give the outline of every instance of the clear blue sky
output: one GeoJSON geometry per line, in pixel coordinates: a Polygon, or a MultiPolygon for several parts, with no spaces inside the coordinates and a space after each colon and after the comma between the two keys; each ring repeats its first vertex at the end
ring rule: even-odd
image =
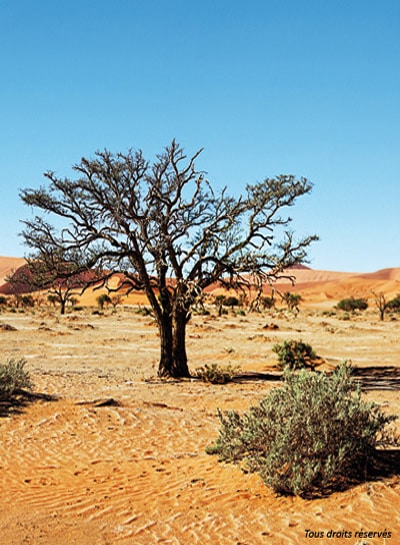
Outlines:
{"type": "Polygon", "coordinates": [[[32,214],[19,200],[18,189],[44,184],[43,171],[54,170],[61,176],[70,175],[70,165],[104,147],[116,152],[140,147],[150,159],[175,137],[189,154],[204,146],[198,165],[216,186],[228,185],[235,194],[247,183],[284,173],[307,177],[315,184],[312,194],[301,199],[293,210],[295,232],[301,235],[317,233],[320,237],[310,253],[312,268],[365,272],[400,265],[400,8],[399,0],[147,0],[35,0],[0,0],[0,55],[1,65],[0,106],[0,234],[0,255],[23,256],[27,251],[18,235],[22,228],[20,220],[32,214]]]}

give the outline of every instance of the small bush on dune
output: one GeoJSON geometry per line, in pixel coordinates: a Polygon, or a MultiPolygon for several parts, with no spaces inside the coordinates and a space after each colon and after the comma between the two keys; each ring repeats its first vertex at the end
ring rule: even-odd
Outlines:
{"type": "Polygon", "coordinates": [[[355,387],[351,374],[351,369],[345,362],[330,376],[324,373],[310,373],[304,370],[297,374],[286,370],[283,386],[272,390],[268,396],[242,416],[234,411],[218,412],[221,425],[219,436],[214,444],[207,449],[208,454],[218,454],[221,461],[234,462],[244,462],[247,470],[259,472],[264,482],[279,493],[311,496],[333,490],[365,476],[367,465],[374,457],[378,445],[389,444],[392,440],[384,428],[397,417],[385,415],[376,404],[361,400],[361,390],[355,387]]]}
{"type": "Polygon", "coordinates": [[[33,386],[29,374],[25,369],[26,361],[25,359],[10,359],[4,364],[0,364],[0,401],[7,401],[13,398],[22,390],[31,390],[33,386]]]}

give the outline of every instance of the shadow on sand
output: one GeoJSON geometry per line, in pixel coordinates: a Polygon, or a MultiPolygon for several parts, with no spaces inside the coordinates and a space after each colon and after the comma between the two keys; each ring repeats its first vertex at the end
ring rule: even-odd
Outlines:
{"type": "Polygon", "coordinates": [[[11,397],[5,400],[0,400],[0,417],[7,417],[16,414],[22,413],[25,408],[32,403],[38,401],[58,401],[59,397],[41,393],[33,393],[26,390],[20,390],[11,397]]]}
{"type": "MultiPolygon", "coordinates": [[[[360,368],[354,367],[352,370],[352,375],[357,383],[359,383],[363,391],[380,390],[400,390],[400,367],[390,366],[372,366],[360,368]]],[[[283,380],[283,372],[279,371],[264,372],[250,372],[237,374],[233,379],[233,382],[257,381],[278,382],[283,380]]]]}
{"type": "Polygon", "coordinates": [[[400,390],[400,368],[393,366],[370,366],[372,367],[353,368],[352,375],[360,385],[362,390],[366,391],[377,390],[400,390]]]}

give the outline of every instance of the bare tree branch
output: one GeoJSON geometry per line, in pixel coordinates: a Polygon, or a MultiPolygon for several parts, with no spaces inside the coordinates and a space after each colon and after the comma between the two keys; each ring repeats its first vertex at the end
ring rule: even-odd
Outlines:
{"type": "Polygon", "coordinates": [[[160,374],[188,375],[184,340],[186,323],[190,316],[191,306],[204,288],[216,282],[232,287],[271,284],[290,267],[305,260],[308,247],[318,237],[310,236],[296,241],[289,229],[291,218],[283,214],[301,197],[311,191],[311,184],[304,178],[298,179],[284,175],[248,186],[240,197],[229,196],[226,187],[217,195],[203,173],[195,168],[195,164],[202,150],[188,158],[174,139],[152,164],[145,160],[141,151],[113,154],[106,150],[97,152],[93,159],[84,158],[73,167],[77,175],[75,180],[59,178],[51,170],[45,174],[50,186],[46,188],[22,190],[21,197],[24,203],[55,219],[55,223],[38,215],[26,221],[23,236],[27,245],[34,251],[34,260],[51,266],[64,260],[71,276],[90,269],[96,270],[95,280],[105,287],[113,272],[123,273],[125,279],[120,283],[124,290],[144,290],[153,309],[160,330],[161,346],[160,374]]]}

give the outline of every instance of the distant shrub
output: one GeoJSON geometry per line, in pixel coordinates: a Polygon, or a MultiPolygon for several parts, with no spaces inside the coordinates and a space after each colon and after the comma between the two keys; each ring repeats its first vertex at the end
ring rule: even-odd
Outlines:
{"type": "Polygon", "coordinates": [[[57,295],[53,294],[49,294],[47,297],[47,300],[51,305],[55,306],[59,301],[59,297],[57,295]]]}
{"type": "Polygon", "coordinates": [[[8,302],[7,297],[6,297],[2,295],[0,295],[0,306],[6,306],[8,302]]]}
{"type": "Polygon", "coordinates": [[[287,305],[289,310],[293,312],[299,312],[299,305],[302,301],[303,300],[301,295],[299,294],[294,294],[290,292],[286,292],[283,296],[283,300],[287,305]]]}
{"type": "Polygon", "coordinates": [[[10,358],[5,364],[0,364],[0,401],[10,400],[12,398],[22,390],[31,390],[33,386],[28,372],[24,368],[26,364],[26,359],[14,359],[10,358]]]}
{"type": "Polygon", "coordinates": [[[32,295],[23,295],[21,298],[21,303],[23,307],[34,307],[35,305],[35,301],[32,295]]]}
{"type": "Polygon", "coordinates": [[[317,356],[311,346],[301,340],[293,340],[285,341],[281,343],[273,345],[272,349],[278,356],[278,366],[283,369],[287,367],[292,370],[299,369],[306,367],[314,367],[317,356]]]}
{"type": "Polygon", "coordinates": [[[365,310],[368,308],[368,304],[367,299],[350,297],[351,298],[345,298],[338,302],[337,307],[340,311],[341,310],[348,312],[353,312],[357,310],[365,310]]]}
{"type": "Polygon", "coordinates": [[[234,296],[228,296],[230,297],[226,297],[223,301],[223,305],[226,306],[233,308],[234,306],[238,306],[240,302],[238,298],[234,296]]]}
{"type": "Polygon", "coordinates": [[[274,308],[275,304],[275,300],[273,297],[265,296],[263,298],[262,296],[261,303],[262,305],[264,310],[274,308]]]}
{"type": "Polygon", "coordinates": [[[144,307],[140,306],[136,309],[135,313],[144,316],[153,316],[153,312],[151,308],[150,307],[142,306],[144,307]]]}
{"type": "Polygon", "coordinates": [[[214,444],[207,448],[207,454],[217,454],[221,461],[244,463],[247,470],[259,473],[265,483],[278,493],[312,496],[338,489],[356,479],[364,478],[368,465],[376,454],[378,445],[392,444],[393,439],[384,428],[397,417],[385,415],[376,404],[362,400],[360,389],[355,387],[351,374],[351,369],[344,361],[333,374],[285,371],[284,385],[274,389],[259,403],[242,416],[235,411],[218,412],[221,425],[219,436],[214,444]]]}
{"type": "Polygon", "coordinates": [[[107,294],[100,294],[96,299],[96,301],[100,309],[102,310],[106,304],[111,304],[111,299],[109,295],[107,294]]]}
{"type": "Polygon", "coordinates": [[[224,366],[214,363],[210,365],[206,364],[203,366],[196,369],[193,376],[206,382],[217,384],[224,384],[231,381],[234,377],[240,370],[240,366],[236,366],[228,365],[224,366]]]}
{"type": "Polygon", "coordinates": [[[400,294],[398,294],[398,295],[387,303],[387,308],[389,311],[396,312],[400,312],[400,294]]]}

